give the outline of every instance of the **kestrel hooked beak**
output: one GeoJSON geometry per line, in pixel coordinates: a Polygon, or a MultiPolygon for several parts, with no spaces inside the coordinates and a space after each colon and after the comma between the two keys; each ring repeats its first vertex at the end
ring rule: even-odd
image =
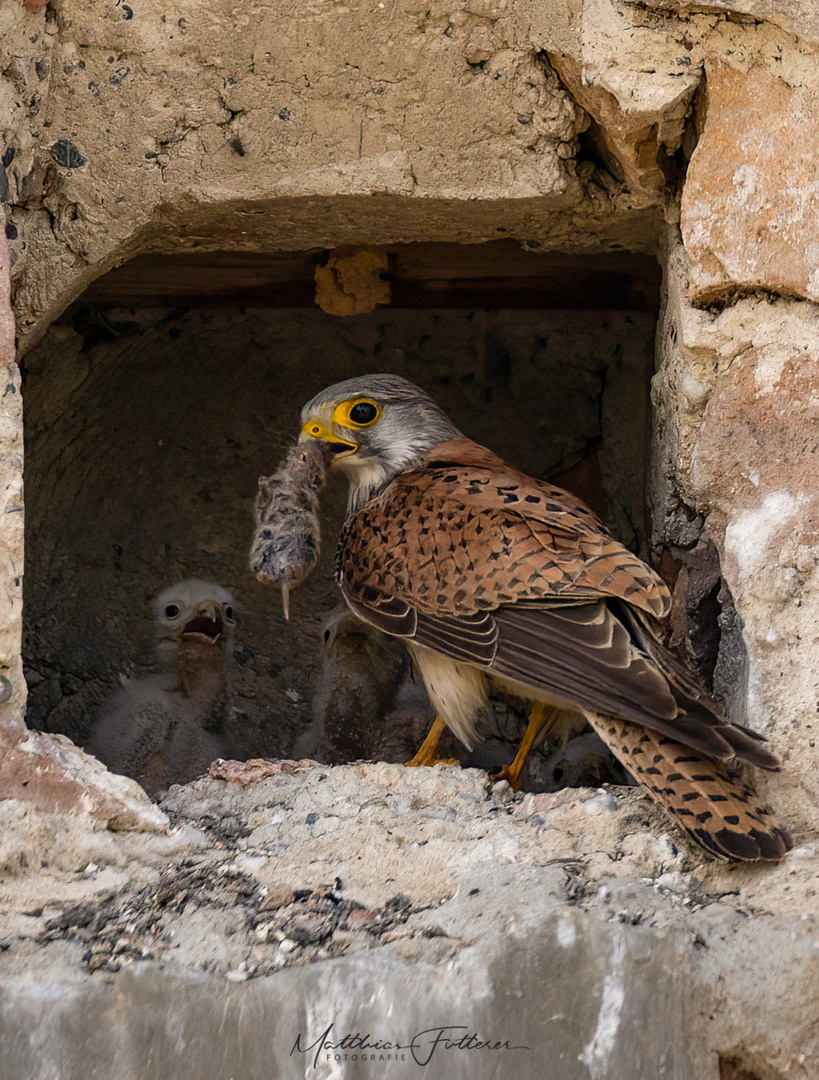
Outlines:
{"type": "Polygon", "coordinates": [[[482,719],[489,714],[488,685],[494,683],[533,702],[531,723],[513,768],[515,780],[529,746],[565,707],[577,711],[590,723],[614,753],[688,835],[716,857],[745,860],[778,859],[791,847],[790,837],[730,768],[736,760],[775,770],[779,764],[756,733],[726,721],[709,694],[662,643],[662,626],[671,608],[667,586],[649,566],[613,538],[583,502],[551,484],[528,477],[463,435],[424,392],[403,378],[381,374],[348,380],[320,392],[303,410],[300,440],[323,440],[350,481],[348,515],[339,540],[336,581],[353,613],[386,633],[403,638],[413,654],[438,715],[420,762],[433,761],[435,744],[444,724],[469,748],[478,740],[482,719]]]}

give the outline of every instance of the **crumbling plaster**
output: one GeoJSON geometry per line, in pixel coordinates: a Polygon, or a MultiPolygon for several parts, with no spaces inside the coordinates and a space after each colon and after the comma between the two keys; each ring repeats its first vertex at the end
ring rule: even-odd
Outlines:
{"type": "Polygon", "coordinates": [[[662,13],[673,13],[685,16],[693,14],[723,14],[735,21],[748,25],[766,23],[782,28],[801,42],[819,45],[819,13],[811,0],[627,0],[641,8],[662,13]]]}
{"type": "Polygon", "coordinates": [[[475,243],[504,234],[548,246],[592,250],[608,245],[654,250],[663,202],[663,168],[681,145],[686,112],[701,75],[703,48],[691,55],[674,21],[655,17],[652,26],[622,3],[592,2],[430,4],[404,3],[297,6],[247,12],[224,5],[181,5],[171,18],[158,2],[137,9],[96,0],[72,7],[58,1],[37,13],[7,6],[2,16],[9,57],[3,87],[9,117],[6,156],[20,343],[25,350],[95,276],[141,250],[175,250],[180,244],[249,250],[421,239],[449,239],[475,243]],[[614,176],[596,165],[581,139],[592,121],[617,160],[614,176]]]}
{"type": "Polygon", "coordinates": [[[655,524],[658,539],[685,545],[680,503],[698,512],[720,552],[722,573],[741,619],[748,680],[728,688],[734,717],[744,718],[769,738],[784,762],[783,773],[771,781],[772,796],[801,828],[818,828],[819,756],[816,746],[817,703],[819,699],[819,590],[816,585],[819,556],[819,384],[814,359],[819,351],[819,311],[814,304],[771,298],[743,299],[719,312],[695,309],[686,299],[689,265],[681,243],[670,252],[668,262],[668,298],[658,336],[660,365],[652,390],[661,453],[657,462],[655,524]]]}
{"type": "Polygon", "coordinates": [[[0,523],[0,651],[0,693],[0,724],[21,724],[25,696],[20,650],[22,617],[23,527],[23,455],[22,404],[19,373],[15,361],[15,323],[10,301],[9,255],[5,234],[0,234],[0,370],[3,374],[3,390],[0,394],[0,523]]]}

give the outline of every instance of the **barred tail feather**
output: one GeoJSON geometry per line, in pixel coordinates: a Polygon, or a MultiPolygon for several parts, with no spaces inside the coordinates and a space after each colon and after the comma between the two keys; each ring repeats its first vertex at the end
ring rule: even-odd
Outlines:
{"type": "Polygon", "coordinates": [[[792,841],[771,812],[764,808],[752,788],[730,774],[724,766],[702,756],[692,749],[654,731],[618,718],[589,713],[588,718],[593,727],[635,779],[646,786],[652,796],[691,839],[717,858],[742,861],[779,860],[792,846],[792,841]]]}

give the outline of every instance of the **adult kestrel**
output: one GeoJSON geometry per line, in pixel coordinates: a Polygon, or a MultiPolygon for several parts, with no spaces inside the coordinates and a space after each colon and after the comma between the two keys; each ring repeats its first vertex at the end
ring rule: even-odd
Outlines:
{"type": "Polygon", "coordinates": [[[708,694],[661,642],[661,627],[671,608],[669,592],[654,570],[613,538],[587,506],[566,491],[523,474],[480,445],[464,437],[433,400],[411,382],[396,376],[376,374],[340,382],[319,393],[303,408],[300,441],[321,440],[350,481],[348,511],[337,553],[337,580],[347,604],[358,617],[387,633],[403,638],[413,654],[438,715],[437,729],[446,724],[468,748],[476,742],[490,707],[486,691],[491,681],[535,703],[526,742],[567,707],[583,715],[624,765],[690,837],[718,858],[778,860],[791,846],[790,838],[730,766],[742,761],[775,771],[779,763],[754,732],[726,721],[708,694]]]}

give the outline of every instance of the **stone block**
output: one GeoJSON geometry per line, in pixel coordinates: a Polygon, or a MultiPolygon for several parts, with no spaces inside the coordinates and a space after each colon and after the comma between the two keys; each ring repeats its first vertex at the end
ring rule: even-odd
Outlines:
{"type": "MultiPolygon", "coordinates": [[[[806,42],[819,43],[819,13],[811,0],[707,0],[707,4],[699,0],[639,0],[639,8],[678,14],[723,13],[740,21],[744,18],[751,26],[756,22],[769,22],[806,42]]],[[[627,3],[637,4],[637,0],[626,0],[627,3]]]]}
{"type": "Polygon", "coordinates": [[[597,124],[596,138],[607,168],[635,194],[660,191],[665,186],[667,161],[681,145],[685,121],[702,73],[698,50],[693,55],[674,25],[646,25],[641,17],[611,0],[586,0],[583,6],[580,40],[571,53],[550,49],[549,58],[569,92],[597,124]]]}
{"type": "Polygon", "coordinates": [[[768,778],[771,798],[789,817],[795,831],[818,828],[817,793],[816,703],[819,699],[819,685],[814,658],[819,647],[819,490],[818,479],[819,389],[813,358],[819,355],[819,313],[815,305],[797,301],[745,299],[717,314],[696,310],[685,298],[689,288],[687,262],[678,248],[669,256],[669,298],[658,340],[661,364],[653,386],[660,446],[656,484],[658,508],[665,506],[666,520],[654,523],[658,534],[686,549],[693,545],[672,511],[678,498],[700,522],[720,550],[721,574],[738,612],[737,642],[725,637],[720,654],[739,646],[745,661],[726,665],[734,672],[720,687],[730,717],[765,734],[782,761],[783,771],[768,778]]]}
{"type": "Polygon", "coordinates": [[[0,730],[0,798],[22,800],[48,811],[64,813],[84,813],[116,830],[146,830],[160,832],[167,830],[168,821],[134,781],[109,773],[101,763],[83,752],[64,736],[51,736],[36,732],[27,732],[23,738],[19,732],[3,726],[0,730]]]}
{"type": "Polygon", "coordinates": [[[690,265],[690,290],[695,303],[709,303],[757,290],[819,301],[819,163],[809,149],[819,143],[819,77],[804,85],[790,85],[772,68],[758,64],[746,72],[719,61],[707,65],[707,113],[704,129],[689,167],[682,200],[681,229],[690,265]]]}
{"type": "MultiPolygon", "coordinates": [[[[173,224],[181,213],[188,234],[196,207],[210,220],[186,242],[251,250],[380,243],[398,238],[383,218],[375,232],[338,207],[327,236],[310,207],[311,235],[299,242],[290,212],[275,224],[266,208],[271,200],[389,196],[431,204],[431,200],[545,200],[545,211],[571,211],[583,198],[582,186],[570,166],[586,116],[533,49],[531,15],[502,3],[454,11],[444,5],[403,0],[398,11],[370,0],[315,10],[284,4],[250,15],[221,0],[204,15],[198,4],[184,3],[171,15],[154,0],[127,11],[102,0],[84,0],[54,20],[43,13],[9,12],[4,27],[19,54],[0,80],[0,98],[30,103],[14,110],[8,180],[18,236],[15,240],[18,326],[22,336],[37,335],[98,273],[151,244],[172,251],[181,239],[173,224]]],[[[441,239],[452,213],[440,212],[409,239],[441,239]]],[[[557,42],[565,39],[565,12],[555,20],[557,42]]]]}

